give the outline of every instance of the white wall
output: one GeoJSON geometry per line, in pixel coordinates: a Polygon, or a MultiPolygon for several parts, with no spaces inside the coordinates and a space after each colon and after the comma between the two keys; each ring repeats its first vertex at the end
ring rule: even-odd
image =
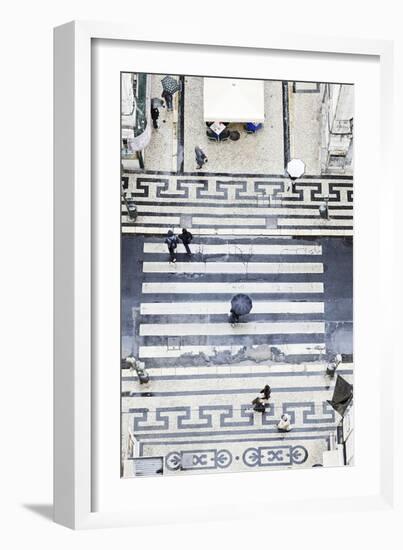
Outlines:
{"type": "MultiPolygon", "coordinates": [[[[48,515],[52,496],[52,445],[51,441],[52,421],[52,297],[52,27],[73,19],[89,19],[121,21],[152,27],[158,40],[158,28],[170,27],[173,42],[183,26],[202,28],[214,25],[219,33],[225,32],[235,36],[246,33],[265,34],[272,28],[282,28],[289,32],[374,37],[398,40],[396,65],[399,69],[400,99],[402,94],[403,41],[397,3],[387,0],[369,10],[366,1],[339,0],[338,9],[330,14],[322,2],[313,0],[264,3],[258,0],[237,4],[231,0],[205,0],[201,3],[172,1],[136,2],[132,0],[83,0],[35,1],[3,2],[2,14],[1,47],[0,125],[1,129],[1,287],[0,304],[2,319],[0,348],[2,380],[0,403],[2,423],[1,442],[1,499],[2,503],[0,541],[3,547],[13,549],[33,548],[50,549],[135,547],[152,549],[219,548],[243,549],[256,544],[280,548],[339,548],[339,538],[332,539],[336,524],[343,515],[316,522],[302,514],[291,527],[277,517],[278,524],[272,524],[269,517],[265,527],[251,523],[226,526],[210,526],[131,529],[73,533],[53,524],[31,510],[31,505],[48,515]]],[[[358,547],[358,541],[369,550],[376,547],[396,548],[390,539],[394,532],[388,525],[390,514],[374,517],[357,515],[356,541],[351,542],[350,548],[358,547]]],[[[401,107],[396,119],[402,124],[401,107]]]]}
{"type": "Polygon", "coordinates": [[[346,85],[342,85],[340,90],[339,97],[338,105],[337,106],[336,119],[341,120],[348,120],[354,117],[354,87],[346,85]]]}

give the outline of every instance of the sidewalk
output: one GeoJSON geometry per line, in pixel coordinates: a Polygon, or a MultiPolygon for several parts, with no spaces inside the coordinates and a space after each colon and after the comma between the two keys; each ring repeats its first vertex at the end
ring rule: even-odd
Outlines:
{"type": "Polygon", "coordinates": [[[290,158],[302,159],[305,164],[305,174],[314,175],[319,175],[321,171],[320,153],[321,141],[321,95],[318,83],[310,83],[288,82],[289,102],[290,147],[290,158]]]}
{"type": "Polygon", "coordinates": [[[124,203],[122,207],[122,231],[126,233],[163,234],[170,228],[177,229],[183,225],[192,228],[192,232],[200,236],[225,235],[248,235],[257,237],[270,235],[299,236],[353,236],[353,183],[351,178],[302,178],[296,182],[294,190],[290,189],[290,181],[286,178],[259,175],[248,177],[240,176],[211,176],[200,172],[200,176],[192,175],[179,176],[175,175],[155,176],[147,173],[145,181],[143,175],[128,174],[129,180],[128,197],[136,203],[139,216],[134,224],[129,220],[124,203]],[[319,208],[324,196],[328,197],[329,219],[322,219],[319,214],[319,208]]]}
{"type": "MultiPolygon", "coordinates": [[[[177,93],[174,97],[174,110],[170,112],[165,107],[160,109],[160,115],[158,121],[159,129],[152,128],[152,133],[151,140],[145,151],[144,159],[146,170],[168,171],[176,170],[176,127],[178,113],[175,107],[177,104],[177,93]]],[[[161,80],[164,75],[151,75],[151,98],[161,98],[162,89],[161,80]]],[[[148,123],[152,125],[151,116],[148,123]]]]}
{"type": "Polygon", "coordinates": [[[232,124],[231,129],[240,131],[241,136],[238,141],[229,141],[218,143],[209,141],[206,135],[206,126],[203,116],[203,77],[185,77],[185,108],[184,112],[185,124],[184,148],[185,152],[185,172],[194,171],[196,167],[194,149],[196,145],[200,146],[208,157],[208,161],[203,170],[208,173],[216,172],[239,173],[261,173],[282,174],[284,170],[283,149],[282,103],[282,95],[281,82],[265,82],[265,114],[266,120],[262,129],[255,135],[246,134],[242,124],[232,124]]]}

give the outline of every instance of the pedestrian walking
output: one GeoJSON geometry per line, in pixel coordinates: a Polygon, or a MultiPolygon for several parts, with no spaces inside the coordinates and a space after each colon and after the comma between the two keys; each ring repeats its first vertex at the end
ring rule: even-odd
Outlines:
{"type": "Polygon", "coordinates": [[[195,149],[195,155],[196,159],[197,169],[201,169],[202,168],[204,164],[208,162],[207,156],[206,155],[199,146],[196,146],[195,149]]]}
{"type": "Polygon", "coordinates": [[[173,109],[173,95],[169,91],[164,89],[161,95],[161,97],[165,100],[167,109],[168,111],[172,111],[173,109]]]}
{"type": "Polygon", "coordinates": [[[234,325],[240,321],[240,315],[238,314],[231,308],[230,311],[230,313],[228,317],[228,322],[232,325],[234,325]]]}
{"type": "Polygon", "coordinates": [[[328,205],[329,197],[324,197],[324,202],[319,205],[319,214],[322,219],[330,220],[329,219],[329,210],[328,205]]]}
{"type": "Polygon", "coordinates": [[[287,432],[291,430],[292,429],[291,427],[290,416],[287,414],[282,414],[280,418],[280,420],[277,426],[278,430],[281,432],[287,432]]]}
{"type": "Polygon", "coordinates": [[[253,409],[254,411],[264,413],[266,409],[266,404],[264,403],[262,398],[258,396],[252,401],[253,409]]]}
{"type": "Polygon", "coordinates": [[[153,124],[153,127],[157,130],[159,126],[158,125],[159,111],[158,107],[152,106],[151,109],[151,116],[153,124]]]}
{"type": "Polygon", "coordinates": [[[193,238],[193,237],[192,233],[185,228],[182,229],[182,233],[183,234],[179,235],[179,238],[182,242],[186,250],[187,255],[192,255],[189,245],[193,238]]]}
{"type": "Polygon", "coordinates": [[[178,239],[174,234],[172,230],[169,230],[165,239],[165,242],[167,245],[170,256],[170,261],[174,263],[175,261],[176,263],[176,257],[175,257],[178,240],[178,239]]]}
{"type": "Polygon", "coordinates": [[[331,377],[334,377],[337,368],[342,361],[342,357],[341,354],[336,354],[333,360],[327,365],[326,374],[331,377]]]}
{"type": "Polygon", "coordinates": [[[230,314],[228,320],[233,325],[240,321],[240,317],[249,314],[253,306],[251,298],[247,295],[243,294],[236,294],[231,300],[231,305],[230,314]]]}
{"type": "Polygon", "coordinates": [[[132,356],[128,356],[126,359],[126,362],[131,370],[135,371],[138,377],[140,384],[146,384],[150,381],[149,375],[145,368],[145,363],[140,361],[132,356]]]}
{"type": "Polygon", "coordinates": [[[266,401],[268,401],[270,397],[271,393],[271,388],[267,383],[261,391],[260,394],[263,395],[263,399],[266,401]]]}

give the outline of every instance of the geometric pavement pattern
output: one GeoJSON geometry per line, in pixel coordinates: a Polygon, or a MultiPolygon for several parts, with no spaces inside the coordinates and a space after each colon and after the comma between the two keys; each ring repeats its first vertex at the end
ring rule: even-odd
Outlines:
{"type": "MultiPolygon", "coordinates": [[[[269,199],[251,198],[251,190],[261,189],[263,178],[218,186],[217,179],[207,178],[202,186],[199,178],[159,177],[155,179],[143,177],[130,176],[129,191],[140,213],[135,223],[129,221],[122,204],[122,231],[142,241],[142,273],[140,306],[133,314],[135,339],[138,343],[137,355],[145,364],[151,380],[147,385],[140,385],[136,375],[127,369],[122,369],[122,438],[125,478],[134,475],[133,457],[163,457],[164,475],[182,475],[190,473],[250,471],[254,469],[307,467],[319,463],[340,418],[327,401],[333,393],[334,381],[326,377],[323,267],[321,246],[303,235],[352,235],[352,182],[315,182],[287,194],[284,181],[274,182],[269,199]],[[171,227],[178,233],[180,226],[189,227],[194,236],[191,246],[193,254],[190,260],[179,243],[176,264],[170,263],[162,235],[171,227]],[[231,296],[243,291],[252,297],[254,307],[246,320],[232,327],[227,320],[231,296]],[[327,184],[331,220],[321,220],[311,205],[327,184]],[[272,394],[265,414],[253,412],[251,402],[266,383],[271,386],[272,394]],[[293,429],[284,435],[276,427],[282,413],[289,413],[293,429]],[[288,231],[297,231],[297,236],[277,233],[279,219],[283,220],[288,231]],[[133,454],[126,455],[128,431],[136,441],[133,454]],[[306,200],[293,202],[295,192],[306,200]],[[305,225],[286,225],[287,220],[298,224],[308,219],[305,225]],[[335,220],[341,220],[344,225],[325,223],[335,220]],[[267,220],[276,217],[277,226],[267,220]]],[[[343,363],[337,372],[352,383],[352,364],[343,363]]]]}
{"type": "Polygon", "coordinates": [[[353,227],[353,182],[351,178],[335,176],[324,178],[300,178],[291,186],[290,180],[281,176],[247,176],[158,175],[140,174],[126,174],[128,181],[128,201],[133,200],[138,208],[138,219],[133,225],[127,215],[126,208],[122,204],[122,231],[143,234],[164,234],[168,228],[180,229],[183,217],[195,235],[312,235],[351,236],[353,227]],[[327,198],[330,219],[323,219],[319,216],[318,207],[327,198]]]}

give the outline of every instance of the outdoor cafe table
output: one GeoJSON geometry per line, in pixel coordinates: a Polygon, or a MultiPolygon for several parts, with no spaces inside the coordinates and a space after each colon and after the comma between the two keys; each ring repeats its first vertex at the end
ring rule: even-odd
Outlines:
{"type": "Polygon", "coordinates": [[[226,127],[227,126],[222,123],[217,121],[218,122],[213,122],[209,127],[218,137],[221,133],[226,127]]]}

